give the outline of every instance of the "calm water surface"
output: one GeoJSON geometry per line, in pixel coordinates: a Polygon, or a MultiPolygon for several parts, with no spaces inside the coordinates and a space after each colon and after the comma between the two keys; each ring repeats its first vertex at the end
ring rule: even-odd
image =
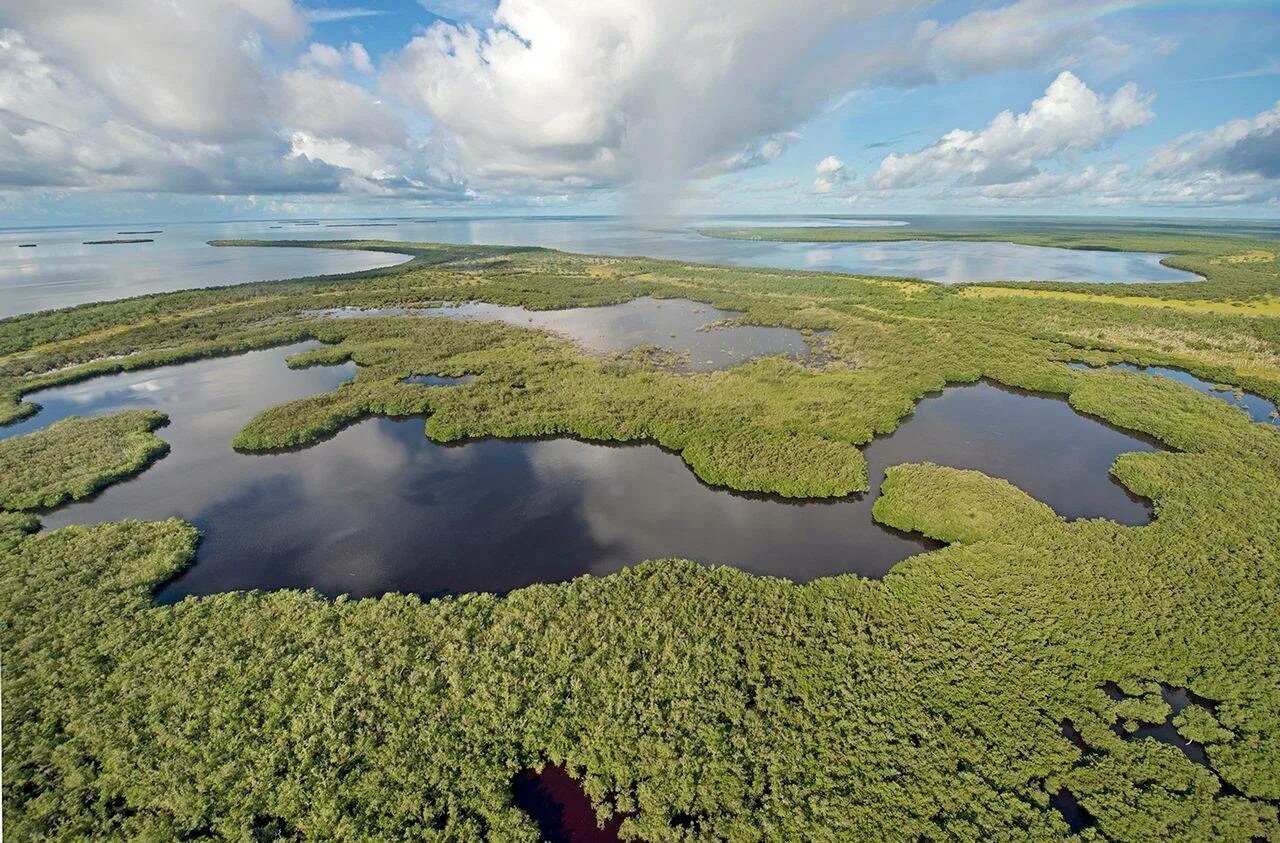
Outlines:
{"type": "Polygon", "coordinates": [[[517,775],[513,782],[513,801],[530,815],[537,824],[543,840],[547,843],[610,843],[620,840],[619,829],[626,815],[618,814],[609,819],[602,828],[598,825],[594,806],[579,781],[573,778],[563,766],[549,764],[542,771],[526,770],[517,775]]]}
{"type": "MultiPolygon", "coordinates": [[[[279,237],[282,232],[263,223],[250,226],[234,224],[176,225],[146,236],[155,242],[124,244],[84,245],[83,240],[112,238],[131,227],[60,229],[21,232],[0,231],[0,318],[17,314],[132,296],[216,285],[365,270],[403,262],[405,256],[376,252],[259,248],[214,248],[205,241],[222,237],[279,237]],[[18,248],[19,243],[37,242],[37,248],[18,248]]],[[[331,233],[333,239],[351,235],[331,233]]]]}
{"type": "Polygon", "coordinates": [[[661,300],[643,296],[621,304],[534,312],[522,307],[473,302],[434,308],[385,308],[373,309],[339,308],[318,312],[320,316],[338,319],[401,315],[436,316],[462,320],[497,321],[555,332],[571,339],[586,350],[597,352],[618,352],[642,346],[655,346],[687,357],[681,368],[692,371],[709,371],[728,367],[757,356],[783,354],[800,359],[813,353],[801,332],[794,329],[717,323],[742,315],[685,299],[661,300]]]}
{"type": "Polygon", "coordinates": [[[944,242],[917,240],[879,243],[825,244],[777,244],[786,247],[763,257],[764,265],[792,269],[797,260],[803,261],[803,268],[822,271],[918,277],[949,284],[961,282],[1011,280],[1107,282],[1177,282],[1199,280],[1196,275],[1164,266],[1158,261],[1168,255],[1054,249],[1001,242],[944,242]]]}
{"type": "Polygon", "coordinates": [[[1110,281],[1185,281],[1196,276],[1161,266],[1156,255],[1077,251],[993,243],[798,244],[719,240],[698,235],[697,227],[758,225],[867,227],[895,231],[907,226],[939,230],[978,225],[1010,231],[1053,229],[1045,221],[960,221],[955,218],[907,218],[902,220],[764,216],[747,218],[685,218],[666,224],[640,224],[614,217],[533,217],[373,220],[303,224],[295,222],[182,223],[0,231],[0,317],[87,302],[201,286],[359,270],[398,262],[400,257],[381,253],[213,248],[205,241],[226,238],[285,239],[373,239],[543,246],[593,254],[640,256],[733,265],[924,277],[943,282],[991,279],[1110,281]],[[114,238],[123,230],[157,230],[151,243],[86,246],[84,240],[114,238]]]}
{"type": "MultiPolygon", "coordinates": [[[[1173,379],[1200,392],[1230,404],[1246,412],[1254,422],[1280,426],[1280,411],[1274,402],[1260,396],[1230,387],[1225,388],[1197,377],[1186,371],[1174,368],[1154,366],[1142,366],[1126,363],[1120,363],[1103,367],[1112,370],[1123,371],[1173,379]]],[[[1082,363],[1070,363],[1071,368],[1084,369],[1096,368],[1082,363]]]]}
{"type": "Polygon", "coordinates": [[[172,418],[158,434],[172,444],[172,452],[138,477],[44,516],[46,527],[129,518],[185,517],[204,531],[198,564],[165,588],[161,600],[240,589],[315,588],[326,594],[378,595],[393,590],[429,595],[480,590],[501,592],[538,582],[559,582],[584,573],[606,574],[643,559],[682,556],[802,581],[846,571],[881,577],[896,561],[931,547],[929,542],[875,525],[869,513],[885,468],[901,462],[927,460],[1004,477],[1071,518],[1105,516],[1136,525],[1149,519],[1149,510],[1107,475],[1117,454],[1154,446],[1075,413],[1063,400],[1026,394],[985,383],[953,387],[923,401],[897,432],[866,447],[873,490],[837,501],[798,503],[713,489],[699,482],[678,456],[647,445],[609,446],[562,439],[530,441],[486,440],[442,447],[424,438],[422,420],[370,419],[306,450],[266,455],[237,454],[229,446],[236,431],[267,406],[332,388],[355,373],[354,364],[289,371],[282,360],[302,345],[142,372],[119,374],[35,394],[45,409],[19,425],[0,429],[4,437],[40,427],[71,414],[90,415],[134,407],[156,407],[172,418]]]}

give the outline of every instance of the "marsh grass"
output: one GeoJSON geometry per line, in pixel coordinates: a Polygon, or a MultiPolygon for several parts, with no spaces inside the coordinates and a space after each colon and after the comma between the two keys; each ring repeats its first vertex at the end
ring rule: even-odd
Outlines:
{"type": "Polygon", "coordinates": [[[11,510],[48,509],[70,500],[84,498],[116,481],[140,472],[168,452],[168,444],[152,432],[169,422],[163,413],[147,410],[132,410],[111,415],[86,418],[68,417],[38,431],[0,441],[0,508],[11,510]]]}

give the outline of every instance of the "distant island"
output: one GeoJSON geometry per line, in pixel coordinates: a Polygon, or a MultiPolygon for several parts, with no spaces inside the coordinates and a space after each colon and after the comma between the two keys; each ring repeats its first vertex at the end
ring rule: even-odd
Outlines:
{"type": "Polygon", "coordinates": [[[81,245],[127,244],[138,243],[145,243],[154,242],[153,238],[141,238],[137,239],[113,239],[99,240],[83,241],[81,245]]]}

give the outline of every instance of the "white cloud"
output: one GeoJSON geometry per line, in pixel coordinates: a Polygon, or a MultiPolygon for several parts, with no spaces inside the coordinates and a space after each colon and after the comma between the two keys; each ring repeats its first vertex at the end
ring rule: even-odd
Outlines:
{"type": "Polygon", "coordinates": [[[1071,72],[1064,71],[1049,85],[1043,97],[1034,101],[1028,111],[1016,116],[1006,109],[980,131],[952,130],[931,146],[914,153],[888,155],[869,179],[868,187],[878,190],[898,190],[941,181],[969,185],[993,185],[1021,181],[1038,175],[1042,163],[1100,148],[1124,132],[1148,122],[1153,116],[1150,95],[1140,93],[1132,83],[1123,86],[1109,97],[1097,95],[1071,72]]]}
{"type": "Polygon", "coordinates": [[[363,74],[371,74],[375,71],[368,53],[362,44],[358,42],[353,42],[346,45],[345,50],[348,61],[354,70],[363,74]]]}
{"type": "Polygon", "coordinates": [[[1017,0],[1003,5],[976,4],[976,9],[951,20],[926,19],[867,43],[863,49],[847,51],[844,62],[857,68],[856,75],[877,85],[911,87],[970,78],[1015,69],[1053,72],[1086,66],[1093,76],[1114,75],[1143,57],[1166,54],[1177,46],[1177,38],[1132,30],[1116,22],[1114,14],[1157,2],[1151,0],[1017,0]]]}
{"type": "Polygon", "coordinates": [[[1042,172],[1024,180],[1001,184],[988,185],[981,188],[980,195],[985,199],[1018,202],[1024,202],[1069,197],[1095,204],[1105,204],[1123,201],[1129,197],[1131,189],[1126,180],[1129,170],[1126,165],[1115,165],[1105,168],[1090,164],[1079,171],[1059,172],[1042,172]]]}
{"type": "Polygon", "coordinates": [[[1007,182],[980,185],[948,184],[931,199],[976,201],[996,205],[1015,203],[1041,203],[1068,198],[1073,205],[1163,207],[1220,207],[1245,204],[1263,205],[1280,203],[1280,102],[1251,118],[1234,119],[1210,130],[1188,133],[1152,151],[1144,167],[1135,173],[1125,164],[1089,165],[1079,169],[1037,172],[1025,178],[1007,182]]]}
{"type": "MultiPolygon", "coordinates": [[[[1126,48],[1103,35],[1100,19],[1117,5],[1099,0],[1023,0],[992,8],[986,6],[952,21],[911,24],[914,8],[863,0],[796,0],[790,4],[671,0],[503,0],[482,24],[437,22],[406,46],[385,77],[388,90],[429,115],[452,134],[470,172],[483,182],[552,190],[636,183],[667,183],[730,171],[767,158],[767,144],[817,114],[827,103],[868,84],[918,84],[1044,63],[1063,65],[1083,59],[1094,61],[1126,48]]],[[[446,4],[422,0],[424,7],[446,15],[446,4]]]]}
{"type": "Polygon", "coordinates": [[[844,162],[832,154],[821,160],[815,167],[816,176],[810,191],[817,194],[829,194],[847,186],[851,177],[844,162]]]}
{"type": "Polygon", "coordinates": [[[1140,6],[1141,2],[1118,4],[1109,0],[1076,0],[1069,5],[1057,0],[1020,0],[1009,5],[979,9],[950,24],[927,20],[918,25],[915,35],[916,49],[929,72],[940,78],[968,76],[1014,68],[1044,67],[1057,69],[1087,62],[1096,70],[1100,62],[1122,65],[1131,55],[1131,47],[1114,40],[1105,33],[1099,18],[1118,9],[1119,5],[1140,6]]]}
{"type": "Polygon", "coordinates": [[[1275,106],[1252,117],[1233,120],[1207,131],[1188,133],[1155,150],[1144,167],[1144,174],[1158,182],[1152,193],[1153,200],[1168,203],[1205,204],[1231,204],[1266,201],[1280,196],[1280,101],[1275,106]]]}
{"type": "Polygon", "coordinates": [[[568,0],[504,0],[494,12],[494,26],[481,32],[472,26],[438,23],[407,45],[387,81],[404,100],[425,110],[453,133],[474,172],[483,178],[576,186],[681,179],[696,171],[711,172],[744,149],[788,131],[813,114],[827,98],[843,90],[847,80],[815,73],[829,51],[839,49],[842,27],[878,14],[883,5],[865,0],[801,0],[797,3],[744,5],[730,0],[690,3],[679,0],[621,0],[584,4],[568,0]]]}
{"type": "Polygon", "coordinates": [[[321,8],[304,8],[301,13],[309,23],[327,23],[367,17],[383,15],[385,11],[364,7],[347,7],[321,8]]]}
{"type": "Polygon", "coordinates": [[[293,43],[304,34],[306,22],[288,0],[210,0],[188,3],[164,3],[147,0],[61,0],[57,3],[5,2],[5,19],[50,62],[79,78],[128,122],[147,131],[179,133],[202,139],[262,137],[268,128],[263,104],[271,82],[261,60],[264,43],[293,43]]]}
{"type": "Polygon", "coordinates": [[[324,43],[312,42],[300,63],[336,72],[348,66],[361,74],[371,74],[374,69],[370,58],[363,45],[357,42],[345,44],[341,49],[324,43]]]}
{"type": "Polygon", "coordinates": [[[1188,133],[1153,152],[1146,168],[1147,174],[1159,178],[1179,177],[1205,171],[1214,171],[1226,174],[1253,175],[1280,180],[1280,101],[1274,106],[1251,118],[1233,120],[1208,131],[1188,133]]]}
{"type": "Polygon", "coordinates": [[[309,45],[308,50],[301,60],[305,63],[330,70],[337,70],[342,68],[345,63],[346,59],[341,50],[330,45],[316,42],[309,45]]]}
{"type": "Polygon", "coordinates": [[[311,69],[296,69],[285,72],[281,77],[279,94],[280,108],[278,119],[286,129],[301,129],[317,134],[343,138],[356,143],[374,146],[403,145],[407,138],[405,130],[399,118],[364,89],[331,74],[311,69]]]}
{"type": "MultiPolygon", "coordinates": [[[[310,25],[386,14],[365,5],[322,7],[281,0],[65,0],[52,3],[0,0],[0,187],[257,194],[307,192],[466,199],[475,193],[581,198],[590,190],[623,186],[664,199],[679,181],[722,176],[779,162],[810,118],[878,87],[922,85],[1014,69],[1088,67],[1091,79],[1104,78],[1145,50],[1168,48],[1168,41],[1134,34],[1110,14],[1147,0],[997,0],[921,22],[935,4],[888,4],[874,0],[798,0],[788,5],[730,0],[501,0],[420,0],[422,7],[450,19],[421,30],[399,54],[371,59],[363,43],[306,43],[310,25]]],[[[796,198],[888,195],[922,189],[995,203],[1085,195],[1108,202],[1129,194],[1153,203],[1271,202],[1279,195],[1280,108],[1178,139],[1153,153],[1141,177],[1092,154],[1151,117],[1151,98],[1129,84],[1103,96],[1064,71],[1024,113],[1003,112],[981,130],[954,130],[919,152],[889,156],[861,183],[836,155],[821,161],[812,175],[746,190],[794,190],[796,198]]],[[[706,186],[712,192],[739,182],[726,178],[706,186]]]]}
{"type": "MultiPolygon", "coordinates": [[[[342,79],[327,69],[358,65],[364,51],[313,44],[296,67],[272,76],[262,72],[251,102],[242,105],[255,119],[253,132],[231,133],[223,125],[196,136],[182,124],[155,126],[118,105],[95,81],[74,71],[81,62],[55,60],[14,29],[0,29],[0,189],[55,188],[232,195],[353,192],[420,197],[466,199],[470,195],[464,182],[445,164],[449,159],[442,147],[411,140],[399,118],[363,88],[342,79]]],[[[238,54],[241,61],[257,62],[254,56],[238,54]]]]}
{"type": "Polygon", "coordinates": [[[413,144],[407,147],[371,147],[361,146],[341,138],[317,136],[298,130],[291,136],[289,158],[296,160],[320,162],[340,168],[339,186],[344,192],[388,199],[408,198],[438,201],[453,201],[475,197],[464,180],[446,167],[427,163],[444,158],[429,144],[413,144]]]}

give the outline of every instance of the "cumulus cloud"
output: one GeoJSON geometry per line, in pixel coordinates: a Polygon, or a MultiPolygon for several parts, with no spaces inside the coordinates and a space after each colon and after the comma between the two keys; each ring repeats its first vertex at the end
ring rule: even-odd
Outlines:
{"type": "Polygon", "coordinates": [[[306,22],[288,0],[211,0],[182,4],[134,0],[62,0],[56,3],[5,2],[4,15],[9,24],[37,47],[46,60],[78,78],[131,124],[148,131],[174,132],[204,139],[261,137],[268,127],[262,105],[271,84],[260,57],[265,43],[293,43],[305,33],[306,22]],[[139,37],[148,32],[157,37],[139,37]]]}
{"type": "Polygon", "coordinates": [[[282,74],[278,95],[280,102],[279,121],[285,126],[331,137],[340,137],[355,143],[373,146],[403,145],[407,134],[400,119],[364,89],[331,74],[309,69],[295,69],[282,74]]]}
{"type": "MultiPolygon", "coordinates": [[[[670,182],[728,172],[768,159],[770,143],[815,115],[829,102],[858,88],[885,83],[920,84],[1041,63],[1065,64],[1123,49],[1102,34],[1099,18],[1118,6],[1100,1],[1026,0],[980,9],[946,22],[926,21],[911,28],[914,9],[864,0],[798,0],[789,4],[745,4],[731,0],[608,0],[587,4],[569,0],[502,0],[483,23],[437,22],[408,44],[385,78],[388,90],[429,115],[451,133],[472,174],[483,181],[550,189],[670,182]]],[[[425,8],[442,11],[446,5],[423,0],[425,8]]]]}
{"type": "Polygon", "coordinates": [[[888,155],[870,178],[867,186],[879,190],[894,190],[941,182],[953,182],[964,185],[998,185],[1037,177],[1044,162],[1100,148],[1118,136],[1153,119],[1151,95],[1140,93],[1132,83],[1123,86],[1109,97],[1096,94],[1070,71],[1064,71],[1049,85],[1043,97],[1035,100],[1026,112],[1016,115],[1006,109],[980,131],[952,130],[934,144],[914,153],[888,155]]]}
{"type": "Polygon", "coordinates": [[[0,29],[0,189],[43,188],[222,194],[327,193],[352,192],[465,199],[471,195],[462,179],[448,169],[446,154],[420,139],[411,139],[400,117],[364,88],[342,77],[371,72],[373,66],[362,44],[310,44],[293,67],[274,68],[264,48],[273,38],[286,46],[297,42],[307,26],[291,3],[220,0],[174,4],[117,0],[91,4],[58,4],[62,16],[27,5],[4,14],[21,21],[24,27],[0,29]],[[167,37],[127,45],[122,21],[145,31],[164,31],[167,37]],[[69,35],[102,23],[95,38],[69,39],[69,35]]]}
{"type": "Polygon", "coordinates": [[[1136,172],[1125,164],[1089,165],[1076,169],[1038,172],[1028,177],[1012,181],[982,185],[947,184],[935,198],[962,198],[996,204],[1029,202],[1034,203],[1069,198],[1073,204],[1188,207],[1220,207],[1244,204],[1280,204],[1280,103],[1250,118],[1235,119],[1209,130],[1188,133],[1153,150],[1144,166],[1136,172]]]}
{"type": "Polygon", "coordinates": [[[331,45],[318,42],[313,42],[300,61],[304,64],[333,71],[340,71],[349,66],[360,73],[368,74],[373,72],[372,62],[363,45],[359,43],[348,43],[341,49],[331,45]]]}
{"type": "Polygon", "coordinates": [[[1062,172],[1042,172],[1024,180],[1001,184],[988,185],[981,188],[980,194],[983,199],[1022,202],[1070,197],[1087,201],[1093,204],[1115,204],[1131,198],[1131,187],[1126,180],[1130,169],[1122,163],[1108,167],[1089,165],[1078,171],[1062,172]]]}
{"type": "Polygon", "coordinates": [[[363,146],[339,137],[318,136],[304,131],[295,131],[291,137],[288,157],[292,160],[324,163],[339,168],[338,187],[344,192],[370,197],[393,199],[423,199],[435,201],[451,201],[474,198],[474,193],[463,178],[450,168],[431,162],[448,159],[430,141],[410,143],[406,146],[363,146]]]}
{"type": "Polygon", "coordinates": [[[371,74],[375,71],[372,62],[368,53],[362,44],[356,42],[354,43],[348,43],[345,48],[346,57],[353,69],[362,74],[371,74]]]}
{"type": "Polygon", "coordinates": [[[875,14],[877,4],[861,0],[799,0],[798,5],[743,4],[726,0],[690,4],[681,0],[623,0],[586,4],[566,0],[503,0],[493,14],[494,25],[484,30],[439,22],[408,44],[386,81],[404,100],[423,109],[451,131],[475,172],[482,177],[575,187],[635,181],[679,180],[704,167],[706,172],[747,164],[754,155],[741,150],[768,137],[758,150],[765,157],[784,143],[778,137],[805,119],[846,80],[819,80],[813,73],[820,51],[835,44],[834,36],[846,22],[875,14]]]}
{"type": "Polygon", "coordinates": [[[1234,175],[1254,175],[1269,178],[1280,178],[1280,102],[1252,118],[1232,120],[1209,131],[1189,133],[1154,151],[1145,170],[1149,175],[1159,178],[1178,177],[1193,173],[1212,171],[1234,175]]]}
{"type": "Polygon", "coordinates": [[[845,163],[832,154],[821,160],[815,167],[816,176],[810,191],[817,194],[830,194],[848,185],[851,174],[847,171],[845,163]]]}
{"type": "Polygon", "coordinates": [[[1159,183],[1152,195],[1159,201],[1195,204],[1229,204],[1267,200],[1280,196],[1280,101],[1275,106],[1252,117],[1233,120],[1207,131],[1188,133],[1155,150],[1148,161],[1143,173],[1159,183]]]}

